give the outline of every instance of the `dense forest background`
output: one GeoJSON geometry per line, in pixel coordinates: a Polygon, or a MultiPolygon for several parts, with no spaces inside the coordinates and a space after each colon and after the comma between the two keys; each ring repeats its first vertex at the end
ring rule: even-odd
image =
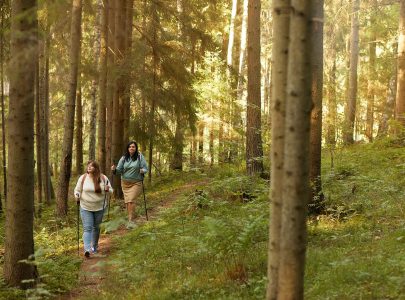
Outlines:
{"type": "MultiPolygon", "coordinates": [[[[123,298],[249,298],[285,299],[400,298],[404,293],[404,233],[403,177],[405,134],[405,1],[381,0],[273,0],[188,0],[165,1],[99,0],[5,0],[1,2],[0,21],[1,140],[0,263],[2,268],[0,297],[53,298],[81,285],[81,259],[75,256],[76,219],[72,187],[90,159],[100,162],[102,172],[112,179],[110,167],[120,159],[128,142],[134,139],[147,160],[150,171],[145,181],[152,221],[144,223],[142,206],[138,204],[139,226],[113,240],[116,251],[100,264],[98,272],[114,277],[110,285],[104,283],[97,291],[106,299],[117,293],[123,298]],[[135,284],[129,289],[122,288],[130,282],[135,284]],[[138,252],[133,258],[128,248],[138,252]],[[168,277],[167,271],[179,270],[168,277]]],[[[113,236],[124,224],[119,176],[113,178],[115,191],[110,215],[103,225],[103,232],[113,236]]],[[[97,294],[89,288],[83,297],[97,294]]]]}

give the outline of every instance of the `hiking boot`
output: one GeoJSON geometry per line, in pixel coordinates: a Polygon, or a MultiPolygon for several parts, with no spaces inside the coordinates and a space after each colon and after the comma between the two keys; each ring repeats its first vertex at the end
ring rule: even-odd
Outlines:
{"type": "Polygon", "coordinates": [[[87,258],[91,257],[90,256],[90,252],[89,251],[85,251],[84,256],[87,258]]]}

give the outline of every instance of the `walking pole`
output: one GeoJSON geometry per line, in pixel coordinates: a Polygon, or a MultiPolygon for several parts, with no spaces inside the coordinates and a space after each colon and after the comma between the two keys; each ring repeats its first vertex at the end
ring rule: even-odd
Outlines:
{"type": "Polygon", "coordinates": [[[79,247],[79,211],[80,201],[77,201],[77,250],[78,256],[80,256],[79,247]]]}
{"type": "MultiPolygon", "coordinates": [[[[107,219],[109,221],[110,204],[111,200],[111,193],[109,196],[108,206],[108,210],[107,219]]],[[[111,174],[111,187],[114,188],[114,171],[112,171],[111,174]]],[[[115,165],[115,163],[113,160],[113,165],[115,165]]]]}
{"type": "Polygon", "coordinates": [[[148,215],[146,201],[144,186],[144,174],[141,174],[142,178],[142,189],[143,191],[144,205],[146,217],[147,222],[148,220],[148,215]]]}

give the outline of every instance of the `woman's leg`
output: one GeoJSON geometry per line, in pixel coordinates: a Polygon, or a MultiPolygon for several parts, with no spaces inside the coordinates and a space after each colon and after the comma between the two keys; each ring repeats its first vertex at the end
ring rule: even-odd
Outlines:
{"type": "Polygon", "coordinates": [[[132,202],[131,202],[127,203],[127,204],[128,220],[131,221],[133,221],[133,215],[134,203],[132,202]]]}
{"type": "Polygon", "coordinates": [[[92,230],[94,225],[94,221],[93,212],[88,211],[80,207],[80,213],[83,225],[83,233],[84,253],[89,252],[90,254],[91,246],[92,230]]]}
{"type": "Polygon", "coordinates": [[[92,234],[92,242],[93,252],[96,252],[98,247],[98,242],[100,234],[100,224],[101,224],[104,212],[104,210],[100,210],[100,211],[93,212],[94,220],[94,222],[92,234]]]}
{"type": "Polygon", "coordinates": [[[125,205],[128,216],[129,218],[129,214],[128,209],[129,203],[125,203],[125,205]]]}

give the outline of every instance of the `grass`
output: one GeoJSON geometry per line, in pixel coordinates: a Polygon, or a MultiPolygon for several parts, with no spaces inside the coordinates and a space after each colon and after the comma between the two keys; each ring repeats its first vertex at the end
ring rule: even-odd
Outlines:
{"type": "MultiPolygon", "coordinates": [[[[209,171],[172,174],[162,178],[152,186],[147,186],[148,206],[151,210],[172,197],[177,199],[171,206],[161,211],[158,218],[134,229],[124,236],[114,239],[114,249],[109,258],[106,279],[98,295],[84,294],[81,299],[259,299],[265,298],[267,259],[268,224],[268,189],[269,183],[259,178],[248,178],[234,167],[221,167],[209,171]],[[183,187],[190,182],[197,184],[183,193],[183,187]]],[[[308,242],[305,285],[305,299],[405,299],[405,194],[405,151],[401,148],[384,141],[368,145],[358,145],[336,151],[333,158],[334,164],[332,169],[328,152],[323,158],[322,176],[328,214],[308,221],[308,242]]],[[[36,244],[38,249],[42,249],[43,262],[39,259],[40,274],[50,275],[44,279],[46,289],[54,294],[61,290],[66,290],[77,284],[78,261],[75,257],[75,239],[74,220],[68,220],[61,224],[49,214],[44,216],[45,222],[40,226],[36,226],[36,244]]],[[[111,229],[126,218],[117,206],[112,212],[112,221],[105,224],[105,230],[111,229]]],[[[0,299],[6,292],[9,298],[21,296],[21,292],[6,288],[0,279],[0,299]]],[[[143,206],[139,205],[138,213],[143,214],[143,206]]]]}

